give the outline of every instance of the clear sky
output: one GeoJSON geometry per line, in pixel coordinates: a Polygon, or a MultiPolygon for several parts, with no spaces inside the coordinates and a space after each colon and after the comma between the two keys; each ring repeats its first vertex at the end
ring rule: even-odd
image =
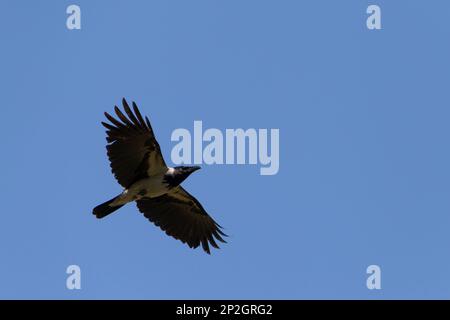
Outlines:
{"type": "Polygon", "coordinates": [[[0,298],[123,298],[127,299],[304,298],[450,298],[450,125],[449,85],[450,81],[450,2],[445,0],[351,1],[322,0],[298,1],[237,1],[0,1],[1,174],[0,273],[0,298]],[[280,128],[280,169],[277,175],[261,176],[257,165],[205,165],[183,184],[230,234],[229,242],[208,256],[200,250],[193,250],[169,237],[145,219],[132,203],[104,220],[94,219],[91,208],[122,191],[111,174],[105,150],[104,111],[110,111],[125,97],[138,103],[142,112],[149,116],[168,164],[174,143],[169,138],[176,128],[193,129],[194,120],[202,120],[204,128],[280,128]],[[367,5],[378,4],[382,11],[382,31],[366,29],[367,5]],[[366,289],[366,268],[374,263],[382,268],[381,290],[366,289]],[[72,3],[81,6],[81,30],[66,29],[66,7],[72,3]],[[66,289],[66,267],[72,264],[81,266],[81,290],[66,289]]]}

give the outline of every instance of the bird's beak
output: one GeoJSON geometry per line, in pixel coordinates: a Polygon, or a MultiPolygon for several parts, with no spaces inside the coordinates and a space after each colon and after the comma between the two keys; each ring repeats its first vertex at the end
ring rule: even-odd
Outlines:
{"type": "Polygon", "coordinates": [[[191,172],[197,171],[198,170],[202,168],[199,166],[194,166],[191,168],[191,172]]]}

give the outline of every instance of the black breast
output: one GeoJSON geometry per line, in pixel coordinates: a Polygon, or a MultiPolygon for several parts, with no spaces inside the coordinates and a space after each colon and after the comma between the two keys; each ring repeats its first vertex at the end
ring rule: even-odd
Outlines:
{"type": "Polygon", "coordinates": [[[178,186],[181,182],[185,180],[186,176],[182,173],[176,171],[171,174],[165,174],[163,178],[163,182],[167,183],[170,188],[172,188],[178,186]]]}

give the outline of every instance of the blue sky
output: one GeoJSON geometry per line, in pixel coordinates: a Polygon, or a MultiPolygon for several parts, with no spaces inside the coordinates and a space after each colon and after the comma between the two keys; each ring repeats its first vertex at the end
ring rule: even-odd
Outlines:
{"type": "Polygon", "coordinates": [[[53,1],[2,1],[0,5],[0,65],[2,158],[0,156],[2,213],[0,228],[0,298],[226,299],[311,299],[450,298],[450,192],[449,105],[448,86],[450,82],[449,1],[330,1],[236,1],[53,1]],[[209,165],[193,175],[183,184],[230,234],[229,243],[209,256],[171,239],[145,219],[132,203],[102,221],[91,215],[92,208],[121,191],[113,177],[106,156],[103,112],[111,110],[124,97],[137,102],[142,112],[149,116],[164,154],[170,165],[171,133],[177,128],[193,129],[193,120],[202,120],[204,128],[280,128],[280,171],[274,176],[259,176],[259,167],[247,165],[209,165]],[[73,263],[82,267],[82,290],[66,290],[66,268],[73,263]],[[378,4],[382,10],[382,30],[370,31],[366,28],[367,5],[378,4]],[[66,7],[72,3],[81,6],[82,30],[66,29],[66,7]],[[382,290],[366,289],[366,266],[378,264],[382,271],[382,290]]]}

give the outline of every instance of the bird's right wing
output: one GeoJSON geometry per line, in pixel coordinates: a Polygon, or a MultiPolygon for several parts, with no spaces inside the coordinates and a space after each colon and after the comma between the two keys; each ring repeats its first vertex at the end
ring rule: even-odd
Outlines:
{"type": "Polygon", "coordinates": [[[197,199],[196,199],[180,186],[169,193],[155,198],[146,198],[136,201],[138,209],[143,213],[145,217],[158,226],[170,236],[185,243],[192,248],[196,248],[201,244],[205,252],[210,253],[209,244],[216,248],[219,248],[215,240],[216,239],[222,242],[227,242],[221,237],[226,235],[219,229],[221,228],[207,213],[197,199]]]}
{"type": "Polygon", "coordinates": [[[120,121],[105,112],[105,115],[112,124],[102,122],[103,126],[107,128],[107,152],[111,165],[112,172],[118,181],[124,188],[128,188],[131,184],[154,173],[167,170],[167,167],[162,155],[159,144],[155,138],[151,125],[146,116],[145,121],[135,103],[132,103],[134,112],[132,112],[125,99],[122,101],[125,112],[128,116],[127,118],[116,105],[115,110],[117,116],[120,121]]]}

